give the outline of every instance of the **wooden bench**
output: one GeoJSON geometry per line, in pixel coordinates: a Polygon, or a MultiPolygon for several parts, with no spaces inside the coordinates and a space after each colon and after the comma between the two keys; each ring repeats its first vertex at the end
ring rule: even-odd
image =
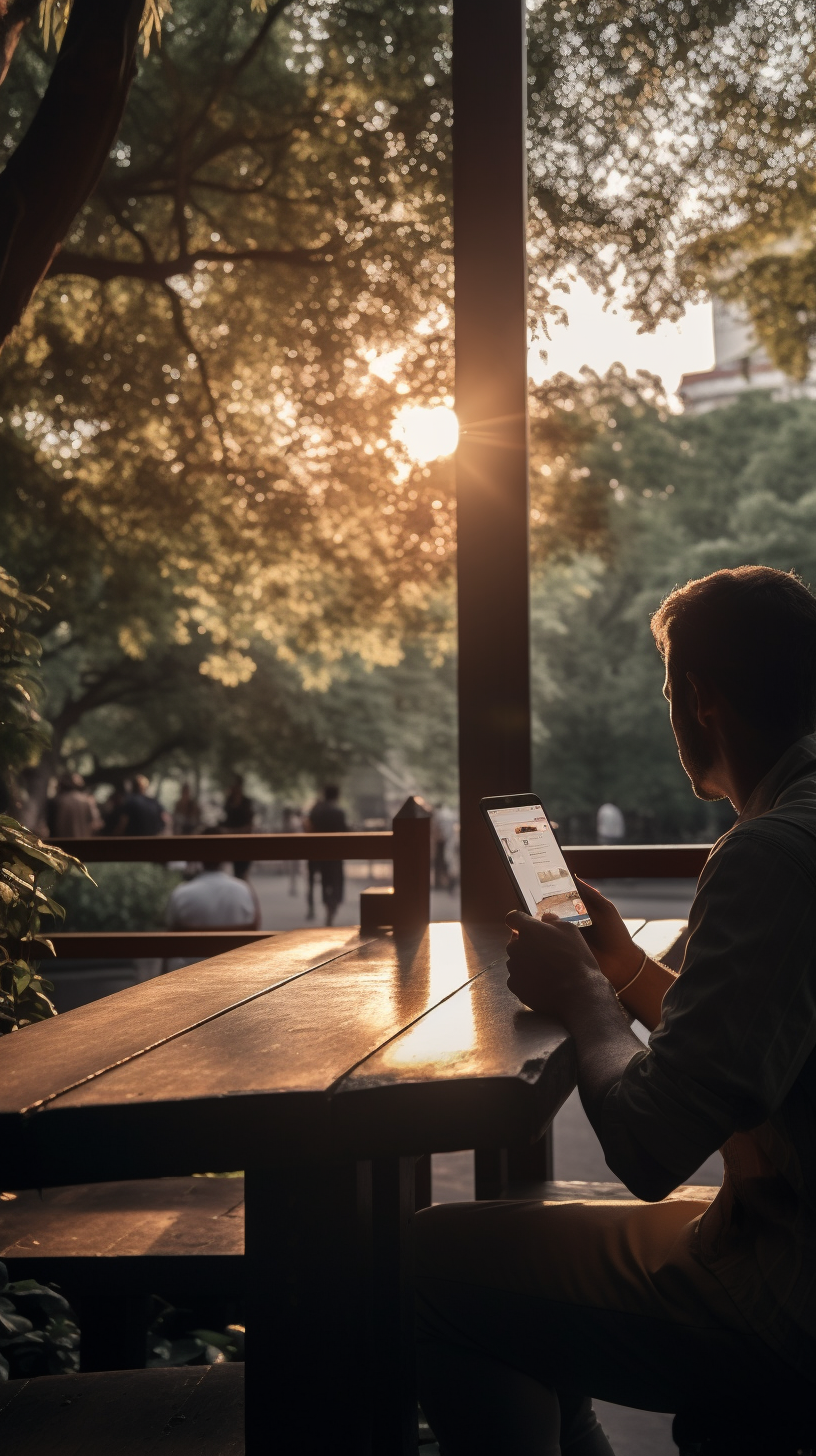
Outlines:
{"type": "Polygon", "coordinates": [[[104,1371],[143,1367],[150,1295],[157,1294],[176,1305],[203,1293],[229,1301],[242,1296],[244,1284],[244,1179],[184,1177],[27,1190],[0,1200],[0,1258],[6,1265],[11,1281],[29,1278],[56,1284],[78,1312],[81,1328],[80,1363],[82,1371],[104,1371]]]}
{"type": "Polygon", "coordinates": [[[244,1456],[244,1366],[223,1364],[166,1370],[122,1371],[97,1374],[46,1376],[0,1384],[0,1446],[5,1456],[67,1456],[85,1452],[90,1456],[153,1456],[158,1449],[165,1456],[244,1456]]]}

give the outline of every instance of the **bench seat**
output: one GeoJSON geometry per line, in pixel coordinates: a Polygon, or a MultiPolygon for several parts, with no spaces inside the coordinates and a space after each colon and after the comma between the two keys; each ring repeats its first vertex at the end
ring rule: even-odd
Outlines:
{"type": "Polygon", "coordinates": [[[244,1178],[179,1177],[68,1186],[24,1191],[0,1199],[0,1258],[7,1266],[10,1279],[31,1278],[60,1284],[69,1298],[74,1294],[130,1294],[162,1292],[166,1283],[177,1293],[201,1287],[203,1275],[209,1288],[231,1294],[242,1289],[244,1241],[244,1178]]]}
{"type": "Polygon", "coordinates": [[[0,1196],[0,1260],[5,1263],[10,1280],[31,1279],[57,1285],[78,1313],[81,1328],[80,1365],[83,1372],[141,1368],[145,1358],[145,1335],[150,1319],[150,1295],[157,1295],[177,1306],[206,1292],[207,1297],[232,1301],[244,1294],[244,1178],[180,1177],[55,1187],[0,1196]]]}
{"type": "Polygon", "coordinates": [[[190,1366],[179,1369],[114,1371],[94,1374],[43,1376],[26,1380],[12,1380],[0,1386],[0,1446],[5,1456],[64,1456],[81,1452],[91,1456],[154,1456],[158,1448],[164,1456],[244,1456],[244,1366],[224,1364],[214,1366],[190,1366]]]}

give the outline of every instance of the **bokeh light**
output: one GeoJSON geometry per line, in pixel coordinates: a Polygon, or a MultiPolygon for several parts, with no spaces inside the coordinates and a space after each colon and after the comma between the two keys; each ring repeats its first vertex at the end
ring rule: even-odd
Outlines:
{"type": "Polygon", "coordinates": [[[418,463],[426,463],[452,454],[457,447],[459,431],[457,418],[453,410],[445,405],[431,407],[419,406],[404,406],[395,417],[391,433],[393,439],[401,442],[412,459],[418,463]]]}

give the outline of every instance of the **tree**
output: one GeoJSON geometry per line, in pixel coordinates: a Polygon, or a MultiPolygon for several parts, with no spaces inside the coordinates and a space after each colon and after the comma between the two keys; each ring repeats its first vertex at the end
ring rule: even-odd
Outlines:
{"type": "MultiPolygon", "coordinates": [[[[446,104],[435,71],[444,61],[445,21],[432,6],[416,15],[400,7],[278,6],[254,18],[222,0],[203,15],[193,0],[181,0],[159,52],[147,58],[134,89],[118,149],[8,353],[0,387],[0,411],[49,471],[63,474],[88,519],[116,552],[119,538],[144,542],[177,601],[177,633],[209,636],[212,672],[252,671],[245,643],[260,636],[311,672],[355,649],[369,661],[395,661],[404,631],[422,632],[426,602],[445,585],[453,527],[450,483],[440,468],[415,467],[391,438],[394,413],[405,394],[434,403],[449,398],[449,232],[447,218],[446,104]]],[[[44,81],[43,60],[29,47],[18,63],[14,95],[21,129],[44,81]]]]}
{"type": "Polygon", "coordinates": [[[778,403],[761,393],[748,394],[731,407],[695,417],[671,415],[649,375],[630,380],[619,367],[602,380],[588,371],[577,381],[561,377],[548,391],[549,422],[555,433],[573,431],[581,440],[563,474],[579,470],[582,489],[593,490],[597,525],[590,552],[546,556],[535,577],[533,599],[537,787],[570,839],[593,834],[597,805],[610,798],[626,809],[634,838],[679,839],[716,837],[733,821],[728,805],[704,805],[694,799],[678,760],[661,691],[662,665],[650,636],[649,617],[664,595],[676,585],[724,566],[760,563],[798,572],[816,588],[816,404],[807,400],[778,403]]]}
{"type": "MultiPolygon", "coordinates": [[[[135,51],[140,25],[148,30],[158,21],[157,0],[148,0],[144,23],[145,0],[72,0],[60,52],[44,95],[25,134],[0,176],[0,348],[18,323],[82,203],[92,193],[119,127],[135,68],[135,51]]],[[[0,0],[0,80],[4,79],[24,29],[37,7],[28,0],[0,0]]],[[[45,0],[40,9],[47,23],[68,12],[68,0],[45,0]]]]}

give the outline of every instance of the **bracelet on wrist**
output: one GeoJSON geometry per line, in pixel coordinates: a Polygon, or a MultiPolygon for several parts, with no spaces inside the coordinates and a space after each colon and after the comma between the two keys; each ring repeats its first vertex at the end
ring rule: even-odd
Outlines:
{"type": "Polygon", "coordinates": [[[628,991],[641,974],[649,958],[647,953],[645,952],[636,972],[634,976],[622,987],[615,991],[616,996],[620,999],[623,994],[628,991]]]}

